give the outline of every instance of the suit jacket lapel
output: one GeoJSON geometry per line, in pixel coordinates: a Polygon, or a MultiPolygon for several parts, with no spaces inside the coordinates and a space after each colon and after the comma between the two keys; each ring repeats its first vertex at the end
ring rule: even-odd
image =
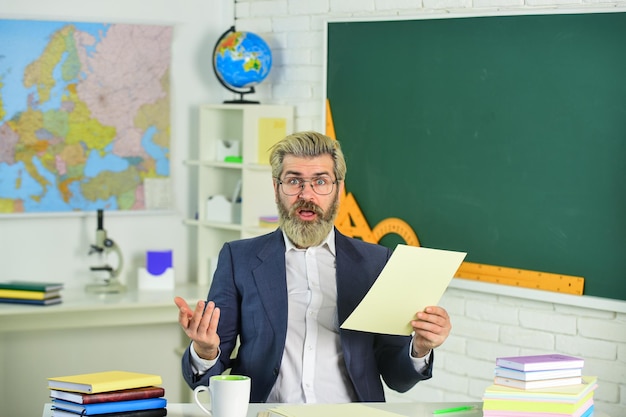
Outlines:
{"type": "MultiPolygon", "coordinates": [[[[364,277],[370,276],[363,270],[365,263],[363,257],[357,252],[351,242],[343,235],[336,231],[336,261],[337,275],[336,279],[337,285],[337,306],[338,322],[340,326],[357,306],[363,298],[371,286],[364,277]]],[[[351,331],[340,329],[341,344],[344,355],[344,360],[349,373],[353,375],[352,368],[362,366],[357,359],[363,356],[361,350],[365,347],[360,341],[364,334],[351,331]],[[352,360],[356,357],[356,361],[352,360]]]]}
{"type": "Polygon", "coordinates": [[[287,317],[286,313],[288,309],[287,300],[286,269],[284,260],[285,252],[285,247],[282,232],[280,229],[271,234],[267,242],[257,255],[259,263],[252,271],[259,295],[269,320],[277,335],[279,335],[284,339],[286,334],[287,322],[287,317]]]}
{"type": "Polygon", "coordinates": [[[336,258],[337,278],[336,276],[337,288],[338,320],[341,325],[357,306],[369,289],[370,285],[364,277],[370,276],[363,269],[364,261],[362,257],[354,248],[351,242],[342,234],[336,231],[336,258]]]}

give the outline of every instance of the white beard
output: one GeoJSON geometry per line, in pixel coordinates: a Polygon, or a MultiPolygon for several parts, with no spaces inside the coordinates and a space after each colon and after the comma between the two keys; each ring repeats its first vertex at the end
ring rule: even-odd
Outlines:
{"type": "Polygon", "coordinates": [[[338,195],[337,192],[326,214],[320,207],[313,203],[300,200],[288,210],[277,196],[277,205],[279,213],[279,224],[282,229],[290,240],[299,248],[306,248],[319,245],[328,235],[334,226],[334,222],[338,212],[338,195]],[[296,215],[296,211],[301,208],[316,212],[317,217],[314,221],[303,221],[296,215]]]}

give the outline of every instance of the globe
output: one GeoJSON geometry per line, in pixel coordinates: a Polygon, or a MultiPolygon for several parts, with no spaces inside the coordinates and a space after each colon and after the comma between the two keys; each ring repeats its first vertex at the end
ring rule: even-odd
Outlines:
{"type": "Polygon", "coordinates": [[[270,48],[261,37],[251,32],[236,31],[233,26],[218,39],[213,52],[213,68],[220,83],[229,90],[240,95],[239,100],[229,102],[251,102],[243,99],[243,95],[255,92],[254,87],[263,81],[269,74],[272,64],[272,56],[270,48]]]}

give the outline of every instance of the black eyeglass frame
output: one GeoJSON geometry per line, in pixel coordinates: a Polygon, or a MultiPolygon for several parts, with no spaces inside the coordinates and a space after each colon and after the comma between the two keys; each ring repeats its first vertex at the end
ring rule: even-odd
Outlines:
{"type": "Polygon", "coordinates": [[[284,187],[280,187],[280,186],[284,185],[284,181],[279,178],[275,177],[276,181],[283,193],[288,196],[294,196],[300,194],[304,189],[306,183],[309,183],[314,193],[318,195],[324,196],[332,194],[336,185],[341,181],[339,180],[330,181],[331,187],[329,192],[325,194],[319,193],[313,184],[314,180],[322,177],[314,177],[308,180],[298,177],[291,177],[301,181],[300,188],[297,193],[290,194],[285,191],[284,187]]]}

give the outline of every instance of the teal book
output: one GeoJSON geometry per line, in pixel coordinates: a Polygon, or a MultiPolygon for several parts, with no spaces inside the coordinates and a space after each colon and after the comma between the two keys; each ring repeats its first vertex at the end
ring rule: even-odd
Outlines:
{"type": "Polygon", "coordinates": [[[111,402],[88,404],[79,404],[67,401],[56,399],[52,399],[53,410],[60,410],[69,411],[83,416],[107,414],[143,410],[166,408],[167,402],[165,398],[150,398],[136,400],[111,402]]]}
{"type": "Polygon", "coordinates": [[[20,281],[0,281],[0,289],[12,290],[35,291],[44,292],[53,291],[57,291],[62,289],[64,285],[63,283],[53,282],[20,281]]]}

